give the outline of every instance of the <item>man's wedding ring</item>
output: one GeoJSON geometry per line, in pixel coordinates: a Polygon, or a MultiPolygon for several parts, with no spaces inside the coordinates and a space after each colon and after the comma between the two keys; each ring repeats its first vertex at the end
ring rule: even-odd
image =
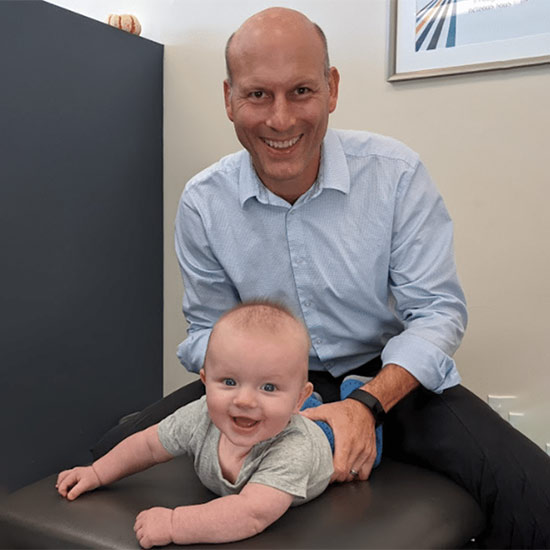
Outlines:
{"type": "Polygon", "coordinates": [[[352,470],[351,468],[350,473],[353,477],[358,477],[359,473],[360,472],[358,472],[353,469],[352,470]]]}

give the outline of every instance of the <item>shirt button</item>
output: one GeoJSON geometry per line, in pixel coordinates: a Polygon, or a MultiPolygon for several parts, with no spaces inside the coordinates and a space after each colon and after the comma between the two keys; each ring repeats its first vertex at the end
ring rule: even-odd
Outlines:
{"type": "Polygon", "coordinates": [[[330,368],[334,366],[334,363],[333,362],[329,362],[324,365],[328,368],[330,368]]]}
{"type": "Polygon", "coordinates": [[[303,305],[306,307],[310,307],[311,306],[311,302],[309,301],[305,301],[303,305]]]}
{"type": "Polygon", "coordinates": [[[300,264],[303,263],[303,259],[301,258],[297,258],[296,260],[296,264],[300,264]]]}
{"type": "Polygon", "coordinates": [[[322,339],[318,338],[315,341],[316,344],[319,345],[322,343],[322,339]]]}

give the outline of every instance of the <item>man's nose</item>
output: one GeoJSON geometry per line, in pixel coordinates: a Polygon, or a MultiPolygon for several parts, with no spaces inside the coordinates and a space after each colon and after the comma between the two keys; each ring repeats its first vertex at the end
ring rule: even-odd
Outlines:
{"type": "Polygon", "coordinates": [[[256,398],[256,394],[253,388],[245,387],[241,387],[236,393],[234,397],[234,404],[239,407],[253,408],[257,406],[256,398]]]}
{"type": "Polygon", "coordinates": [[[270,107],[270,111],[266,123],[269,127],[279,132],[283,132],[293,127],[295,123],[295,117],[292,105],[285,96],[276,96],[270,107]]]}

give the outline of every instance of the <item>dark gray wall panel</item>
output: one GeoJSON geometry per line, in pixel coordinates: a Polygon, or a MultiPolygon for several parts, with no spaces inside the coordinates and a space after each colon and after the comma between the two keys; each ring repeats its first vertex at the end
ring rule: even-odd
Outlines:
{"type": "Polygon", "coordinates": [[[123,32],[42,1],[0,1],[0,377],[1,429],[4,443],[0,455],[0,485],[13,489],[62,468],[91,458],[87,449],[120,417],[162,396],[162,174],[163,46],[123,32]]]}

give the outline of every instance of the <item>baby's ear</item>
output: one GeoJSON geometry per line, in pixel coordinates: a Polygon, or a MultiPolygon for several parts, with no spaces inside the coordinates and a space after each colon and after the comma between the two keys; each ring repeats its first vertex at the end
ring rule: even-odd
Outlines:
{"type": "Polygon", "coordinates": [[[206,384],[205,379],[205,373],[204,368],[201,368],[199,372],[200,378],[203,384],[206,384]]]}
{"type": "Polygon", "coordinates": [[[313,390],[313,385],[312,383],[308,381],[304,386],[300,394],[298,402],[296,407],[295,412],[299,412],[301,409],[304,403],[311,394],[312,394],[313,390]]]}

